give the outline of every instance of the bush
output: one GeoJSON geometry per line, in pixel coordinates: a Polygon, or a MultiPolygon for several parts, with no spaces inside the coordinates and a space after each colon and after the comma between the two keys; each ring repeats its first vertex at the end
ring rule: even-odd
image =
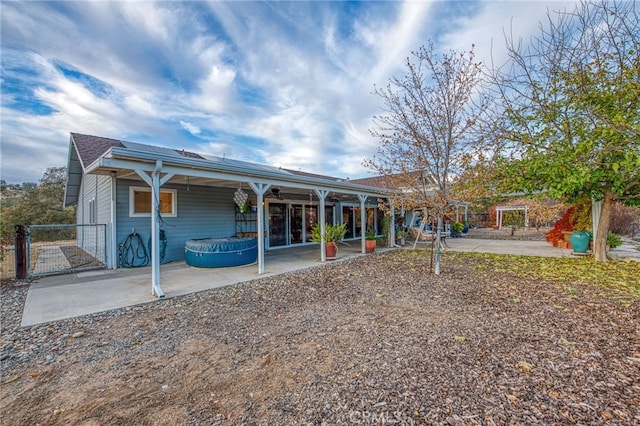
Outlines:
{"type": "Polygon", "coordinates": [[[629,207],[616,203],[613,207],[611,213],[609,225],[609,229],[614,233],[620,235],[624,235],[632,237],[635,232],[640,228],[640,208],[636,207],[629,207]]]}
{"type": "Polygon", "coordinates": [[[622,245],[623,241],[620,235],[617,234],[612,232],[609,232],[607,238],[607,244],[610,248],[611,249],[618,247],[622,245]]]}

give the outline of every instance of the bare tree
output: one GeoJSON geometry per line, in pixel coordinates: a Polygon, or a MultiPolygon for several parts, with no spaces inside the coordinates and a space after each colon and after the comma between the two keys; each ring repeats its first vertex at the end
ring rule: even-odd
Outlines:
{"type": "Polygon", "coordinates": [[[402,190],[393,197],[393,202],[397,204],[403,203],[406,207],[428,207],[437,214],[438,230],[435,269],[436,274],[440,273],[440,233],[445,212],[454,199],[451,189],[452,181],[472,162],[479,150],[481,138],[475,128],[481,119],[483,98],[478,94],[482,75],[482,65],[474,60],[473,50],[466,52],[451,51],[439,56],[434,50],[433,45],[429,43],[411,54],[406,63],[407,72],[403,77],[392,77],[386,88],[376,88],[374,93],[383,99],[382,113],[374,117],[374,126],[369,132],[381,142],[373,159],[364,160],[366,165],[388,179],[388,186],[402,190]]]}

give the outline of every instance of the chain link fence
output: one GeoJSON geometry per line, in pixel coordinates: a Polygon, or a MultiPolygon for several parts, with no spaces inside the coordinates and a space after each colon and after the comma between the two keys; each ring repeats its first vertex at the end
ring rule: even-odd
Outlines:
{"type": "Polygon", "coordinates": [[[59,224],[57,225],[32,225],[27,228],[27,258],[28,276],[50,275],[93,269],[104,269],[106,265],[106,224],[73,225],[59,224]]]}

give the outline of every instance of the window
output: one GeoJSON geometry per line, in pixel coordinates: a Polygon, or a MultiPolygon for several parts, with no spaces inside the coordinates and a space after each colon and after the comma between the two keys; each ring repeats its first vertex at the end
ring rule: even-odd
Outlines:
{"type": "MultiPolygon", "coordinates": [[[[129,201],[130,217],[150,217],[151,213],[151,188],[146,187],[130,187],[130,197],[129,201]]],[[[177,190],[173,189],[160,189],[159,203],[160,213],[162,216],[169,217],[177,217],[177,190]]]]}
{"type": "Polygon", "coordinates": [[[94,197],[89,200],[89,223],[93,224],[97,223],[97,213],[96,198],[94,197]]]}

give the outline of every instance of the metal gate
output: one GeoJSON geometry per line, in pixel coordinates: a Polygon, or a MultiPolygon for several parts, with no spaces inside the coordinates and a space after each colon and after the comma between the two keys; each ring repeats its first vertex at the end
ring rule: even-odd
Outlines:
{"type": "Polygon", "coordinates": [[[27,228],[27,256],[28,274],[31,276],[59,274],[94,269],[106,269],[106,224],[58,224],[56,225],[32,225],[27,228]]]}

